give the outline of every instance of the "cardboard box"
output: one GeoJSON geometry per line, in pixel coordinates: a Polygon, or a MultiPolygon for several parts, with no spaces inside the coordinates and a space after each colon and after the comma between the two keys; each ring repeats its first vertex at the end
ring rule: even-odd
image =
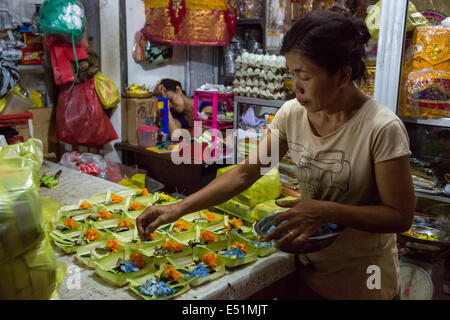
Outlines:
{"type": "MultiPolygon", "coordinates": [[[[44,156],[52,152],[56,152],[57,144],[55,132],[55,108],[39,108],[37,109],[29,109],[28,113],[29,112],[33,113],[33,118],[34,138],[37,138],[43,142],[43,152],[44,156]]],[[[29,137],[29,129],[27,124],[22,126],[18,126],[15,128],[19,133],[19,135],[23,136],[26,142],[29,137]]]]}
{"type": "Polygon", "coordinates": [[[156,119],[157,113],[157,98],[122,98],[122,140],[131,144],[135,145],[139,145],[137,129],[138,130],[139,126],[144,125],[147,119],[156,119]]]}

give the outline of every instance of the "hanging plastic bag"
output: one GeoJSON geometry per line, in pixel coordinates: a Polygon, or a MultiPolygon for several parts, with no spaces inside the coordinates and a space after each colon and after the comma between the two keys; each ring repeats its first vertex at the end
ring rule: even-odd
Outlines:
{"type": "Polygon", "coordinates": [[[111,141],[118,139],[117,134],[114,129],[109,118],[105,114],[95,90],[94,79],[92,78],[80,84],[75,85],[72,91],[68,92],[64,87],[59,96],[56,115],[57,131],[57,140],[71,144],[92,147],[99,147],[104,145],[111,141]]]}
{"type": "Polygon", "coordinates": [[[71,43],[62,41],[56,36],[45,36],[45,43],[46,47],[50,53],[53,72],[54,76],[55,84],[59,86],[71,83],[75,80],[74,70],[73,70],[70,62],[75,61],[88,59],[88,54],[86,45],[83,43],[78,43],[73,47],[71,43]]]}
{"type": "MultiPolygon", "coordinates": [[[[372,7],[366,18],[365,23],[367,26],[372,39],[374,40],[378,39],[379,33],[380,24],[381,10],[382,1],[380,0],[374,5],[372,7]]],[[[408,8],[408,12],[406,26],[406,31],[413,31],[416,27],[421,26],[429,26],[428,20],[419,12],[411,1],[409,1],[408,8]]]]}
{"type": "MultiPolygon", "coordinates": [[[[281,192],[281,185],[280,176],[277,168],[275,166],[266,174],[258,180],[249,188],[237,196],[232,199],[252,207],[267,200],[272,200],[278,198],[281,192]]],[[[217,176],[218,176],[235,167],[235,165],[222,168],[218,169],[217,176]]]]}
{"type": "Polygon", "coordinates": [[[120,103],[120,94],[115,84],[106,76],[100,72],[96,72],[98,73],[94,76],[95,84],[95,88],[98,96],[104,108],[105,109],[109,109],[114,107],[120,103]]]}
{"type": "Polygon", "coordinates": [[[79,1],[73,0],[46,0],[42,6],[40,12],[40,28],[43,34],[58,34],[72,37],[79,39],[83,36],[86,23],[85,10],[83,5],[79,1]]]}

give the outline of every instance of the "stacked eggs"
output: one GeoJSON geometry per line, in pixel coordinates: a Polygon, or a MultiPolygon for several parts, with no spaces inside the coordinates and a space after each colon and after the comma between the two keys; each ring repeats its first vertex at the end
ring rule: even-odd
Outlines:
{"type": "Polygon", "coordinates": [[[245,52],[242,55],[238,56],[235,62],[236,68],[235,79],[233,82],[233,94],[235,95],[259,98],[268,99],[280,99],[285,100],[287,96],[287,90],[285,86],[285,81],[287,74],[286,61],[284,56],[254,54],[245,52]]]}

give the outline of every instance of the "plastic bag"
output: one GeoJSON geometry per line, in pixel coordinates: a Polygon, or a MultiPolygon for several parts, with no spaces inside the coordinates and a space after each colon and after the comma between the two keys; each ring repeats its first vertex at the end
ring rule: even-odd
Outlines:
{"type": "Polygon", "coordinates": [[[117,183],[127,178],[131,178],[135,175],[139,174],[143,174],[144,176],[148,173],[147,172],[146,170],[137,168],[137,166],[131,167],[132,166],[127,166],[121,163],[108,161],[107,164],[107,174],[108,180],[117,183]]]}
{"type": "Polygon", "coordinates": [[[120,94],[115,84],[106,76],[99,71],[94,77],[95,83],[95,88],[98,96],[104,108],[107,109],[115,107],[116,105],[120,103],[120,94]]]}
{"type": "Polygon", "coordinates": [[[42,217],[40,199],[40,191],[33,181],[33,170],[30,168],[22,168],[18,165],[3,165],[1,169],[0,175],[0,244],[0,264],[4,263],[19,256],[33,246],[42,234],[42,217]]]}
{"type": "Polygon", "coordinates": [[[39,108],[43,108],[42,96],[41,92],[35,90],[31,90],[30,95],[30,100],[34,102],[33,106],[30,108],[34,109],[39,108]]]}
{"type": "Polygon", "coordinates": [[[80,155],[77,151],[74,151],[70,153],[64,153],[60,160],[59,164],[66,167],[89,174],[103,178],[106,176],[106,171],[108,166],[107,163],[101,155],[88,153],[84,153],[80,155]]]}
{"type": "Polygon", "coordinates": [[[0,97],[3,97],[11,91],[17,83],[20,77],[20,74],[17,65],[11,62],[4,60],[0,59],[0,97]]]}
{"type": "Polygon", "coordinates": [[[298,198],[296,198],[288,196],[288,197],[283,198],[276,200],[270,200],[260,203],[256,205],[253,211],[253,215],[252,217],[257,221],[261,220],[269,216],[271,216],[279,212],[287,211],[290,208],[285,208],[281,207],[276,204],[276,201],[287,201],[298,200],[298,198]]]}
{"type": "Polygon", "coordinates": [[[22,255],[14,259],[0,265],[0,273],[2,276],[2,280],[0,283],[0,299],[5,300],[42,300],[51,298],[56,288],[57,266],[54,252],[48,239],[42,234],[36,245],[22,255]]]}
{"type": "Polygon", "coordinates": [[[401,91],[401,98],[399,106],[399,115],[404,117],[425,118],[435,118],[450,117],[450,85],[450,72],[427,69],[416,71],[408,73],[406,81],[401,91]]]}
{"type": "Polygon", "coordinates": [[[42,6],[40,12],[40,28],[43,34],[60,34],[77,38],[79,39],[83,36],[86,23],[85,10],[83,5],[79,1],[73,0],[46,0],[42,6]]]}
{"type": "Polygon", "coordinates": [[[6,98],[4,97],[0,99],[0,114],[2,113],[5,108],[6,104],[6,98]]]}
{"type": "Polygon", "coordinates": [[[154,42],[150,42],[141,29],[140,31],[136,32],[135,35],[132,53],[134,59],[136,63],[147,63],[157,65],[167,62],[171,58],[173,57],[173,48],[165,44],[154,42]]]}
{"type": "Polygon", "coordinates": [[[17,166],[20,168],[28,168],[32,169],[32,181],[38,188],[40,185],[40,176],[39,174],[43,159],[43,145],[41,140],[30,138],[26,142],[2,147],[0,147],[0,171],[5,166],[17,166]]]}
{"type": "Polygon", "coordinates": [[[74,70],[72,68],[71,61],[80,60],[84,60],[89,58],[86,45],[82,42],[74,45],[71,43],[63,41],[57,36],[45,36],[45,44],[47,49],[50,53],[53,72],[56,85],[63,85],[74,82],[75,80],[74,70]]]}
{"type": "MultiPolygon", "coordinates": [[[[381,5],[382,1],[380,0],[374,5],[372,7],[366,18],[365,22],[369,30],[370,36],[371,34],[371,39],[378,40],[380,23],[381,9],[381,5]]],[[[411,1],[409,1],[408,6],[408,13],[406,26],[406,30],[409,31],[415,30],[414,29],[419,26],[429,26],[428,20],[419,12],[411,1]]]]}
{"type": "Polygon", "coordinates": [[[450,117],[450,57],[447,50],[450,46],[450,29],[440,26],[434,26],[432,27],[417,27],[413,36],[411,45],[406,52],[405,57],[405,61],[402,74],[402,87],[399,106],[399,115],[418,118],[433,118],[450,117]]]}
{"type": "Polygon", "coordinates": [[[66,88],[61,91],[58,100],[58,105],[56,114],[57,132],[57,139],[66,143],[77,145],[92,147],[97,147],[102,146],[111,141],[118,139],[117,134],[114,129],[109,118],[104,113],[100,102],[95,91],[94,79],[92,78],[80,84],[75,85],[72,91],[68,92],[66,88]]]}
{"type": "MultiPolygon", "coordinates": [[[[268,200],[272,200],[278,198],[281,192],[281,185],[280,176],[277,168],[275,166],[266,174],[254,183],[251,187],[232,199],[252,207],[260,203],[268,200]]],[[[235,165],[222,168],[218,169],[217,176],[218,176],[235,167],[235,165]]]]}

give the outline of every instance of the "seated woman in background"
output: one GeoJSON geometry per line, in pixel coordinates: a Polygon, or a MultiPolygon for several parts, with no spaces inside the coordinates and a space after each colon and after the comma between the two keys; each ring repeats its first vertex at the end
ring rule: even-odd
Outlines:
{"type": "MultiPolygon", "coordinates": [[[[169,131],[171,135],[176,129],[184,128],[182,129],[189,129],[193,128],[194,116],[194,99],[187,96],[183,90],[180,82],[170,79],[162,79],[156,87],[153,95],[162,97],[169,98],[169,131]]],[[[200,112],[211,112],[212,107],[210,103],[202,103],[197,110],[200,112]]]]}

